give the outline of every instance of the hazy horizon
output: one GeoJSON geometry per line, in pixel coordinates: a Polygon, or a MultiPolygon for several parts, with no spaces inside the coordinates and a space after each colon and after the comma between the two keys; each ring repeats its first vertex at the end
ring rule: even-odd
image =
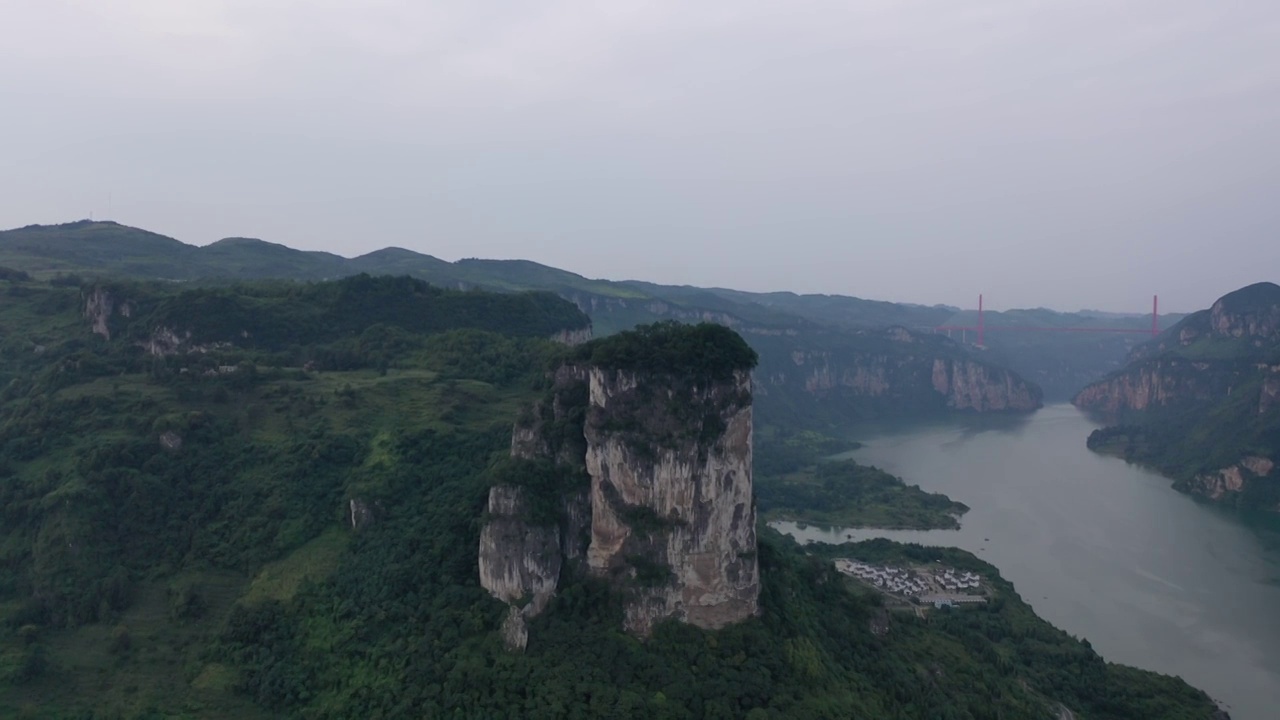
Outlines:
{"type": "MultiPolygon", "coordinates": [[[[961,311],[977,311],[976,297],[972,303],[923,303],[908,299],[898,300],[841,293],[828,293],[801,291],[786,287],[757,290],[731,286],[685,284],[684,287],[693,287],[765,293],[788,292],[800,295],[810,294],[854,297],[859,299],[935,307],[945,306],[961,311]]],[[[1113,310],[1102,308],[1079,307],[1075,308],[1058,308],[1043,306],[1005,306],[993,303],[988,299],[983,303],[986,310],[996,312],[1027,310],[1048,310],[1061,313],[1071,313],[1109,315],[1150,316],[1150,310],[1113,310]]],[[[675,285],[640,277],[596,277],[582,274],[570,267],[551,266],[529,257],[494,258],[470,256],[444,257],[421,251],[413,251],[453,263],[462,260],[528,261],[579,275],[589,280],[600,280],[616,282],[638,281],[664,285],[675,285]]],[[[388,245],[354,254],[294,247],[263,238],[244,236],[230,236],[203,243],[192,243],[170,236],[165,236],[189,245],[206,246],[226,240],[252,240],[280,246],[303,252],[316,252],[325,253],[348,259],[386,249],[412,250],[396,245],[388,245]]],[[[34,224],[44,226],[85,222],[125,224],[109,218],[83,218],[62,223],[34,224]]],[[[1162,299],[1159,308],[1159,315],[1184,315],[1203,308],[1184,310],[1166,307],[1162,299]]],[[[11,228],[0,228],[0,232],[21,229],[23,225],[11,228]]],[[[134,226],[129,227],[149,232],[155,231],[134,226]]],[[[1219,294],[1223,295],[1238,288],[1232,288],[1219,294]]]]}
{"type": "Polygon", "coordinates": [[[16,110],[0,115],[8,171],[0,179],[0,227],[51,224],[94,215],[201,245],[235,235],[350,256],[393,245],[449,260],[465,257],[527,259],[592,277],[761,291],[838,294],[879,300],[972,307],[981,292],[990,308],[1041,307],[1141,313],[1159,293],[1163,310],[1192,312],[1279,269],[1280,147],[1271,136],[1280,119],[1280,10],[1264,0],[1023,3],[1017,0],[774,3],[753,0],[590,4],[578,2],[437,4],[379,0],[368,3],[126,0],[106,6],[85,0],[14,0],[7,9],[11,38],[0,50],[0,88],[16,110]]]}

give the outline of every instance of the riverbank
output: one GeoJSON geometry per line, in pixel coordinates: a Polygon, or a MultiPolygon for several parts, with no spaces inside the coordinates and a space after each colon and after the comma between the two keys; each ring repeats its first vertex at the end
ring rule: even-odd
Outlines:
{"type": "Polygon", "coordinates": [[[1269,720],[1280,703],[1280,628],[1273,620],[1280,603],[1280,530],[1248,515],[1201,503],[1170,488],[1168,478],[1089,451],[1083,441],[1097,426],[1069,404],[1046,407],[1023,422],[1000,426],[980,422],[934,423],[871,437],[851,457],[920,485],[923,491],[941,493],[972,506],[958,530],[878,530],[862,528],[823,529],[811,524],[775,522],[773,526],[800,540],[839,543],[882,537],[904,543],[961,548],[996,567],[1014,585],[1039,616],[1077,637],[1087,638],[1105,659],[1179,676],[1228,705],[1235,720],[1269,720]]]}
{"type": "Polygon", "coordinates": [[[878,468],[860,464],[851,460],[829,460],[815,452],[807,456],[791,455],[784,464],[771,457],[765,449],[759,468],[782,468],[782,473],[758,472],[755,483],[759,514],[766,521],[795,521],[826,527],[866,527],[925,530],[959,528],[961,516],[969,510],[967,506],[941,493],[928,492],[878,468]]]}

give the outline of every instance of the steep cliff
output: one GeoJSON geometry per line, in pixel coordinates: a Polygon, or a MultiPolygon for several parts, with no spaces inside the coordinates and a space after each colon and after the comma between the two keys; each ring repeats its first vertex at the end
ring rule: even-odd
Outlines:
{"type": "Polygon", "coordinates": [[[946,399],[947,408],[982,412],[995,411],[1031,411],[1041,406],[1041,397],[1039,389],[1019,378],[1009,370],[979,363],[968,359],[945,360],[940,358],[933,361],[932,387],[946,399]]]}
{"type": "Polygon", "coordinates": [[[648,376],[640,372],[592,367],[590,382],[591,406],[586,427],[588,446],[586,461],[591,480],[592,524],[588,563],[593,573],[634,584],[625,606],[625,626],[631,632],[648,636],[655,622],[671,616],[703,628],[718,628],[754,615],[759,588],[751,475],[752,423],[749,371],[737,370],[729,380],[696,384],[668,376],[648,376]]]}
{"type": "Polygon", "coordinates": [[[542,612],[559,585],[584,572],[606,579],[622,599],[625,629],[646,637],[658,621],[671,618],[705,628],[719,628],[756,614],[759,585],[751,475],[752,451],[751,369],[756,356],[739,336],[722,326],[661,324],[587,343],[553,373],[551,387],[544,398],[523,414],[512,432],[511,461],[494,469],[487,520],[479,547],[480,584],[510,606],[502,631],[508,648],[523,648],[528,640],[526,621],[542,612]]]}
{"type": "Polygon", "coordinates": [[[1204,362],[1175,357],[1162,357],[1140,362],[1086,387],[1072,401],[1079,407],[1112,416],[1128,411],[1141,411],[1171,405],[1193,402],[1210,402],[1227,397],[1245,369],[1232,362],[1204,362]]]}
{"type": "Polygon", "coordinates": [[[480,534],[479,571],[482,586],[494,596],[510,605],[502,630],[505,643],[509,648],[524,648],[527,642],[526,620],[541,613],[554,594],[561,572],[560,530],[555,524],[539,523],[532,519],[527,490],[513,485],[497,485],[491,488],[488,504],[489,519],[480,534]]]}
{"type": "Polygon", "coordinates": [[[576,568],[586,553],[590,515],[585,477],[583,424],[586,413],[586,369],[568,363],[555,370],[549,392],[518,418],[512,433],[509,462],[494,468],[487,509],[488,519],[482,531],[478,559],[481,586],[510,606],[502,631],[506,646],[520,650],[527,644],[527,620],[540,614],[556,591],[562,570],[576,568]]]}
{"type": "Polygon", "coordinates": [[[1089,447],[1155,467],[1175,479],[1177,488],[1215,501],[1280,510],[1280,475],[1274,468],[1280,453],[1280,286],[1261,282],[1226,295],[1206,310],[1191,314],[1151,342],[1135,348],[1126,367],[1085,388],[1073,400],[1076,405],[1122,425],[1101,429],[1090,436],[1089,447]]]}
{"type": "Polygon", "coordinates": [[[1029,412],[1042,406],[1041,389],[1008,369],[977,359],[944,337],[915,333],[899,327],[875,330],[853,331],[839,335],[819,335],[803,339],[787,337],[753,338],[753,343],[761,352],[762,361],[756,373],[756,391],[770,416],[806,415],[827,417],[834,421],[895,415],[929,414],[950,411],[983,412],[1029,412]]]}

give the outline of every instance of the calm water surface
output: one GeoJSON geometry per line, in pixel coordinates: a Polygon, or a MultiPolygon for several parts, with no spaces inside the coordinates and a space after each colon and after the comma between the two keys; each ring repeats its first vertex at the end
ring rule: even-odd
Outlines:
{"type": "Polygon", "coordinates": [[[998,419],[900,428],[864,440],[865,447],[849,455],[858,461],[881,467],[925,489],[942,492],[970,506],[959,531],[819,530],[782,522],[778,526],[800,538],[830,542],[874,537],[964,548],[997,566],[1040,616],[1072,634],[1089,640],[1106,659],[1180,676],[1225,704],[1235,720],[1275,720],[1280,718],[1280,518],[1270,515],[1248,516],[1200,503],[1172,490],[1168,479],[1089,452],[1084,440],[1097,425],[1069,405],[1053,405],[1021,420],[998,419]]]}

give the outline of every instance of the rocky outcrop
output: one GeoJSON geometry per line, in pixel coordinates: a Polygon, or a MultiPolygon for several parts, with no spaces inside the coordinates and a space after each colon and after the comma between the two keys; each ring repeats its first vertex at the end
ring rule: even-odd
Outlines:
{"type": "Polygon", "coordinates": [[[935,390],[946,398],[947,407],[956,410],[971,410],[979,412],[1004,411],[1030,411],[1041,407],[1041,396],[1038,388],[1023,381],[1008,370],[978,363],[971,360],[951,360],[937,359],[933,361],[932,385],[935,390]]]}
{"type": "MultiPolygon", "coordinates": [[[[1226,295],[1215,302],[1212,307],[1189,315],[1154,341],[1134,349],[1127,367],[1083,389],[1072,401],[1081,408],[1113,415],[1179,404],[1193,405],[1222,401],[1259,374],[1270,375],[1268,364],[1257,362],[1271,356],[1280,343],[1280,287],[1270,283],[1258,283],[1226,295]]],[[[1259,396],[1259,413],[1263,413],[1280,387],[1269,377],[1264,377],[1259,396]]]]}
{"type": "Polygon", "coordinates": [[[147,339],[139,344],[148,354],[154,357],[166,357],[185,353],[190,354],[205,354],[216,351],[229,349],[234,346],[229,342],[195,343],[191,342],[192,334],[189,330],[180,333],[169,327],[162,326],[155,329],[147,339]]]}
{"type": "Polygon", "coordinates": [[[1280,368],[1275,363],[1280,354],[1280,286],[1261,282],[1221,297],[1211,308],[1190,314],[1155,340],[1135,349],[1128,366],[1083,389],[1072,401],[1078,406],[1124,424],[1102,429],[1091,434],[1088,446],[1100,452],[1119,452],[1126,459],[1159,469],[1174,479],[1176,488],[1211,500],[1280,511],[1280,479],[1270,458],[1280,456],[1280,417],[1274,410],[1280,402],[1280,368]]]}
{"type": "Polygon", "coordinates": [[[1217,336],[1238,338],[1247,337],[1271,338],[1280,333],[1280,287],[1270,283],[1259,283],[1223,297],[1214,303],[1209,310],[1209,326],[1212,333],[1217,336]]]}
{"type": "MultiPolygon", "coordinates": [[[[112,319],[116,316],[130,319],[137,309],[133,301],[119,298],[116,293],[106,287],[97,287],[85,294],[83,315],[90,322],[91,331],[109,341],[112,337],[112,319]]],[[[164,325],[154,328],[149,337],[137,344],[152,357],[163,357],[186,353],[204,353],[233,347],[230,342],[219,342],[199,344],[191,342],[192,334],[190,330],[180,331],[164,325]]]]}
{"type": "Polygon", "coordinates": [[[124,317],[131,317],[133,310],[133,304],[127,300],[121,301],[108,289],[101,287],[96,287],[84,297],[85,303],[83,314],[90,322],[92,331],[107,340],[111,339],[110,319],[117,312],[124,317]]]}
{"type": "Polygon", "coordinates": [[[592,328],[589,324],[588,326],[581,328],[560,330],[551,337],[552,341],[571,346],[581,344],[590,341],[593,333],[592,328]]]}
{"type": "MultiPolygon", "coordinates": [[[[489,593],[510,606],[501,632],[508,649],[522,650],[528,642],[527,621],[542,612],[555,593],[563,569],[579,565],[586,554],[591,517],[587,488],[567,483],[555,499],[530,498],[525,488],[499,483],[489,489],[488,520],[482,531],[479,552],[480,583],[489,593]],[[530,500],[541,500],[556,506],[552,517],[536,516],[530,500]]],[[[518,418],[511,435],[510,456],[514,461],[526,463],[549,461],[559,475],[570,476],[583,472],[585,447],[581,426],[586,413],[587,371],[582,367],[567,363],[554,372],[550,392],[518,418]]]]}
{"type": "Polygon", "coordinates": [[[839,387],[853,390],[856,394],[868,397],[881,397],[889,391],[891,386],[888,378],[889,370],[887,366],[891,360],[884,356],[866,358],[867,362],[860,362],[850,366],[842,367],[832,361],[831,355],[825,353],[819,356],[809,356],[803,353],[793,353],[793,358],[799,357],[797,365],[803,366],[807,363],[810,367],[804,376],[804,389],[811,394],[829,391],[839,387]]]}
{"type": "Polygon", "coordinates": [[[840,349],[789,349],[784,359],[768,356],[756,378],[758,394],[767,395],[802,392],[817,399],[839,401],[862,409],[861,415],[926,413],[946,410],[980,412],[1030,412],[1042,406],[1041,389],[1008,369],[956,353],[947,340],[916,334],[899,327],[866,332],[866,345],[883,351],[840,349]]]}
{"type": "Polygon", "coordinates": [[[372,503],[362,498],[351,498],[348,502],[349,520],[352,530],[359,531],[373,524],[376,520],[382,509],[381,503],[372,503]]]}
{"type": "Polygon", "coordinates": [[[527,642],[526,620],[541,613],[555,593],[560,574],[562,561],[559,532],[555,525],[537,524],[530,521],[531,511],[523,488],[507,486],[494,486],[490,491],[488,506],[489,519],[481,533],[479,556],[479,572],[482,586],[495,597],[509,604],[508,614],[501,629],[507,648],[523,649],[527,642]]]}
{"type": "Polygon", "coordinates": [[[1189,401],[1210,401],[1226,397],[1238,381],[1238,368],[1231,364],[1196,363],[1175,357],[1141,362],[1104,380],[1087,386],[1072,401],[1078,407],[1112,416],[1128,411],[1141,411],[1189,401]]]}
{"type": "MultiPolygon", "coordinates": [[[[521,649],[529,642],[527,621],[543,611],[561,583],[585,572],[607,579],[623,600],[625,629],[646,637],[660,620],[674,619],[705,628],[719,628],[756,614],[759,589],[752,482],[752,401],[750,367],[745,362],[725,373],[698,372],[698,355],[688,375],[660,359],[658,368],[644,370],[578,362],[565,363],[554,373],[548,394],[521,415],[512,432],[510,464],[496,469],[479,550],[480,584],[509,606],[502,632],[508,648],[521,649]]],[[[739,357],[756,357],[740,338],[725,328],[671,330],[683,352],[732,340],[739,357]]],[[[630,352],[611,354],[626,361],[630,352]]]]}
{"type": "Polygon", "coordinates": [[[1256,456],[1244,457],[1239,463],[1214,472],[1198,474],[1186,485],[1185,490],[1211,500],[1220,501],[1230,495],[1241,493],[1246,488],[1248,481],[1269,476],[1276,466],[1272,459],[1256,456]]]}
{"type": "Polygon", "coordinates": [[[672,617],[705,628],[719,628],[755,614],[760,581],[756,559],[755,512],[752,500],[752,427],[750,375],[741,370],[728,382],[681,388],[661,379],[648,378],[629,372],[593,368],[590,377],[590,411],[585,430],[588,445],[586,463],[591,479],[592,522],[588,564],[593,573],[626,581],[631,589],[625,608],[626,629],[646,637],[658,621],[672,617]]]}

